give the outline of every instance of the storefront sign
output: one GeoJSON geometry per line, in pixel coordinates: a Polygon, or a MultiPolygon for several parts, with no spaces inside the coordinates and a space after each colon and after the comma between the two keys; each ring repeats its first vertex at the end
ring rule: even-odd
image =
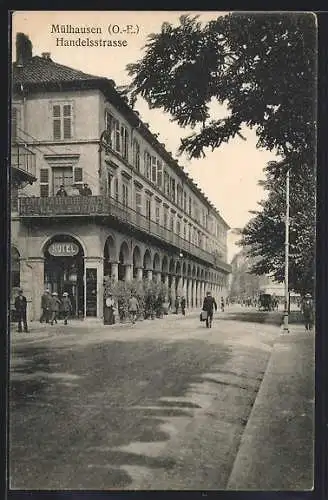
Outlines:
{"type": "Polygon", "coordinates": [[[50,255],[60,257],[73,256],[77,255],[79,251],[79,248],[77,244],[70,242],[54,242],[49,246],[48,251],[50,255]]]}

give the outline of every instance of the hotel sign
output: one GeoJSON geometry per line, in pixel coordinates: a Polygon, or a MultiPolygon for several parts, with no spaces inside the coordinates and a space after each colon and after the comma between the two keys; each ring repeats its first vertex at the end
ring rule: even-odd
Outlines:
{"type": "Polygon", "coordinates": [[[64,257],[77,255],[79,251],[79,248],[77,244],[70,242],[55,242],[50,245],[48,249],[49,254],[53,256],[64,257]]]}

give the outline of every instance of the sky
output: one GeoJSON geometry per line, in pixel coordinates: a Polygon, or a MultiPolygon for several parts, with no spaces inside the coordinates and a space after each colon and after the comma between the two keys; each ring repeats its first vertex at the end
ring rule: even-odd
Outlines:
{"type": "MultiPolygon", "coordinates": [[[[40,55],[44,52],[50,52],[53,61],[78,69],[91,74],[112,78],[118,86],[128,84],[130,80],[125,66],[142,58],[149,33],[159,33],[163,22],[167,22],[177,25],[181,14],[198,15],[201,22],[205,22],[225,14],[221,12],[167,11],[15,11],[12,20],[13,60],[15,60],[15,40],[17,31],[28,35],[33,45],[33,55],[40,55]],[[57,46],[57,38],[75,39],[80,36],[98,39],[127,40],[127,47],[67,47],[57,46]],[[78,35],[52,33],[52,24],[93,27],[101,29],[101,34],[78,35]],[[121,32],[114,34],[117,29],[121,32]]],[[[221,146],[214,151],[208,150],[205,158],[190,160],[184,155],[177,156],[180,139],[190,134],[190,130],[182,128],[170,120],[170,115],[158,109],[150,111],[144,99],[138,98],[135,108],[139,111],[143,121],[149,123],[151,132],[159,134],[158,140],[166,145],[166,149],[171,152],[213,203],[231,228],[242,228],[251,217],[249,211],[258,208],[257,202],[264,198],[265,194],[257,182],[263,178],[263,169],[268,161],[276,159],[274,152],[257,149],[255,132],[245,128],[242,133],[246,139],[236,138],[221,146]]],[[[213,116],[217,118],[225,116],[226,110],[222,105],[214,104],[211,109],[213,116]]],[[[229,243],[228,257],[229,261],[238,249],[233,243],[229,243]]]]}

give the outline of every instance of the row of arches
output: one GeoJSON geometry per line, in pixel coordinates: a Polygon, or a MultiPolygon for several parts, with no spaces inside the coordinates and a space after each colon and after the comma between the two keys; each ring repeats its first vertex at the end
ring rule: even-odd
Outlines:
{"type": "Polygon", "coordinates": [[[124,279],[125,274],[124,270],[126,266],[132,266],[133,270],[132,276],[136,278],[138,269],[143,269],[143,277],[149,271],[166,274],[177,275],[214,283],[223,283],[223,277],[220,272],[189,261],[180,253],[180,255],[168,255],[159,251],[148,248],[142,249],[142,247],[136,243],[129,246],[128,242],[124,241],[117,248],[113,237],[109,236],[106,241],[104,249],[104,265],[105,275],[111,274],[111,268],[113,264],[118,264],[119,268],[119,274],[118,279],[124,279]]]}

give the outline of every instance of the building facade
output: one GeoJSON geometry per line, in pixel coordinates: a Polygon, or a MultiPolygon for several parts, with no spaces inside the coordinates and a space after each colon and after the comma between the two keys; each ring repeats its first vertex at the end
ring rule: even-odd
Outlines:
{"type": "Polygon", "coordinates": [[[24,35],[19,33],[16,44],[17,52],[13,69],[12,148],[23,145],[33,153],[36,181],[12,196],[12,215],[11,234],[12,254],[19,255],[19,282],[29,301],[29,320],[37,320],[40,314],[40,298],[44,288],[61,293],[66,290],[72,298],[75,316],[103,316],[103,282],[108,276],[115,280],[148,279],[162,281],[167,284],[172,300],[178,294],[186,296],[187,307],[199,307],[207,290],[211,290],[218,297],[227,295],[227,277],[230,271],[227,261],[227,232],[229,227],[215,208],[183,169],[140,119],[139,115],[116,89],[113,81],[105,78],[93,76],[53,62],[48,54],[33,57],[31,41],[24,35]],[[86,182],[91,190],[91,195],[86,196],[81,189],[86,182]],[[59,186],[64,186],[65,196],[58,196],[59,186]]]}

